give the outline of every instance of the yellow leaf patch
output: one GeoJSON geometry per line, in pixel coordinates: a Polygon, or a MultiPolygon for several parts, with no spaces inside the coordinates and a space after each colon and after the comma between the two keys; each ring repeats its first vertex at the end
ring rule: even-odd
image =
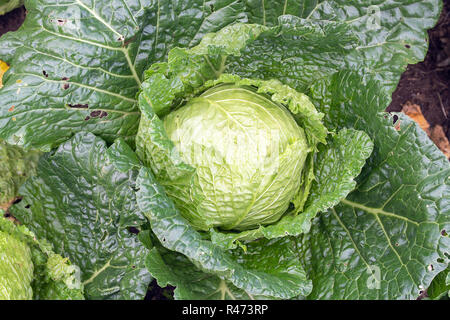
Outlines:
{"type": "Polygon", "coordinates": [[[2,79],[3,75],[9,68],[9,66],[4,61],[0,60],[0,87],[1,89],[3,85],[2,83],[2,79]]]}

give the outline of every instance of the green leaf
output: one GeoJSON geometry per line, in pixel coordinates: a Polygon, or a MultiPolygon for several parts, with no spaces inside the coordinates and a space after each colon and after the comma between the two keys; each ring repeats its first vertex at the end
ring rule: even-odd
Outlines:
{"type": "MultiPolygon", "coordinates": [[[[213,274],[208,274],[203,272],[199,269],[183,255],[173,251],[169,251],[160,245],[152,249],[147,259],[147,266],[154,277],[158,280],[158,284],[163,287],[170,285],[177,286],[174,293],[175,299],[195,299],[238,300],[273,299],[273,297],[261,295],[254,295],[249,292],[238,288],[229,281],[220,278],[213,274]]],[[[246,268],[266,272],[270,274],[278,274],[280,277],[288,271],[292,274],[297,273],[300,278],[305,277],[305,273],[299,263],[295,241],[286,238],[277,240],[265,240],[249,243],[245,250],[235,250],[230,253],[235,261],[242,265],[246,268]]],[[[308,287],[309,292],[312,287],[308,287]]]]}
{"type": "Polygon", "coordinates": [[[361,70],[361,75],[374,77],[384,83],[381,90],[391,95],[407,65],[416,63],[424,59],[428,46],[427,30],[434,26],[438,19],[442,6],[442,0],[427,0],[421,1],[407,0],[397,3],[374,1],[351,2],[344,0],[335,0],[321,1],[311,0],[273,1],[247,0],[250,22],[271,26],[276,26],[280,15],[287,14],[279,19],[283,29],[291,30],[297,34],[296,38],[282,36],[277,39],[260,39],[246,49],[241,58],[230,61],[225,72],[238,74],[243,77],[268,79],[275,78],[302,92],[310,84],[341,69],[361,70]]]}
{"type": "MultiPolygon", "coordinates": [[[[446,283],[447,287],[450,286],[450,273],[448,273],[446,279],[446,283]]],[[[450,297],[450,289],[448,293],[449,299],[450,297]]]]}
{"type": "Polygon", "coordinates": [[[38,151],[26,151],[19,147],[10,145],[0,139],[0,207],[6,205],[18,195],[18,190],[22,183],[30,176],[34,174],[40,154],[38,151]]]}
{"type": "Polygon", "coordinates": [[[32,230],[38,237],[47,239],[54,247],[56,252],[68,258],[81,268],[81,279],[85,287],[85,294],[88,299],[139,299],[145,296],[150,277],[144,266],[145,255],[148,251],[135,234],[131,233],[130,227],[139,228],[145,224],[146,220],[137,207],[134,190],[137,170],[125,170],[124,161],[116,161],[116,149],[128,150],[123,144],[113,146],[108,152],[105,141],[88,133],[80,133],[54,151],[42,157],[38,166],[37,175],[25,183],[20,191],[24,199],[12,208],[12,213],[32,230]]]}
{"type": "Polygon", "coordinates": [[[261,296],[255,296],[236,287],[228,281],[220,279],[217,275],[202,272],[183,255],[172,251],[153,248],[147,258],[146,263],[151,273],[158,281],[159,286],[164,287],[170,284],[176,287],[174,294],[175,299],[180,300],[232,300],[255,299],[267,299],[267,297],[261,296]]]}
{"type": "Polygon", "coordinates": [[[450,278],[449,274],[450,268],[447,268],[447,269],[439,273],[433,280],[427,290],[427,297],[428,297],[433,300],[438,300],[450,297],[450,278]]]}
{"type": "Polygon", "coordinates": [[[284,36],[263,38],[246,48],[239,58],[231,59],[226,64],[218,63],[224,71],[250,78],[277,79],[301,91],[314,81],[345,67],[364,68],[366,73],[374,75],[385,82],[388,93],[392,92],[407,64],[418,62],[424,57],[427,47],[426,32],[437,20],[441,5],[440,0],[408,1],[396,4],[374,1],[350,4],[342,0],[318,2],[314,0],[299,1],[221,0],[211,1],[195,0],[174,2],[165,0],[158,1],[142,0],[138,2],[113,0],[102,0],[94,5],[80,0],[62,4],[53,0],[28,0],[27,5],[27,19],[19,31],[6,34],[0,39],[0,57],[12,66],[5,76],[5,87],[0,90],[0,137],[11,143],[48,150],[66,140],[78,131],[90,131],[112,143],[118,136],[133,142],[139,117],[136,98],[143,72],[150,64],[163,61],[171,47],[191,47],[197,44],[204,35],[236,22],[257,23],[276,28],[279,15],[287,14],[278,20],[284,36]]]}
{"type": "Polygon", "coordinates": [[[314,299],[416,299],[438,273],[447,268],[449,262],[450,240],[444,231],[450,229],[450,165],[445,157],[414,122],[400,113],[396,130],[391,116],[379,112],[387,106],[388,97],[380,93],[379,83],[370,80],[366,86],[361,86],[361,77],[352,72],[342,71],[331,76],[312,87],[311,93],[322,112],[326,113],[325,122],[338,128],[351,127],[365,131],[374,142],[374,150],[358,179],[357,189],[337,206],[318,216],[314,221],[310,232],[299,239],[299,245],[307,271],[313,282],[313,290],[309,298],[314,299]]]}
{"type": "Polygon", "coordinates": [[[303,233],[307,233],[311,226],[311,220],[319,213],[335,206],[351,192],[355,187],[356,183],[354,179],[360,173],[365,161],[370,155],[373,148],[373,144],[369,137],[363,132],[350,129],[343,129],[336,135],[332,137],[327,145],[319,145],[319,151],[316,155],[314,161],[315,162],[314,173],[315,180],[312,184],[310,194],[304,210],[299,215],[289,214],[276,223],[254,230],[237,233],[226,233],[212,232],[212,241],[218,245],[228,248],[234,248],[236,245],[236,241],[257,239],[263,237],[270,239],[288,235],[297,236],[303,233]]]}
{"type": "MultiPolygon", "coordinates": [[[[178,106],[180,97],[186,100],[219,83],[235,83],[239,85],[250,85],[258,87],[258,92],[271,95],[271,99],[288,107],[301,127],[305,128],[311,148],[315,150],[318,142],[326,143],[325,139],[328,132],[321,122],[323,115],[317,111],[307,96],[292,89],[276,80],[265,81],[239,78],[238,76],[222,73],[224,61],[232,55],[240,55],[242,50],[261,36],[275,39],[280,36],[279,28],[267,28],[257,25],[236,24],[223,29],[218,33],[206,35],[197,47],[190,49],[175,49],[169,52],[168,62],[155,64],[146,72],[147,78],[143,84],[143,89],[139,97],[142,116],[139,130],[136,141],[138,155],[152,170],[159,182],[165,185],[164,181],[173,181],[178,185],[182,185],[184,180],[190,182],[195,171],[190,165],[184,163],[175,147],[174,142],[170,140],[164,128],[162,121],[158,116],[162,116],[178,106]]],[[[306,216],[291,216],[286,223],[281,223],[275,227],[262,228],[241,233],[221,235],[212,231],[212,235],[216,243],[224,243],[224,238],[228,237],[226,247],[234,247],[234,241],[239,239],[252,240],[264,236],[271,238],[284,236],[288,234],[297,235],[308,230],[310,221],[319,210],[315,207],[306,216]],[[295,224],[292,218],[297,219],[295,224]]],[[[303,197],[298,196],[295,200],[297,211],[301,211],[313,179],[313,160],[311,156],[304,174],[303,197]]],[[[366,141],[361,146],[366,149],[359,153],[358,161],[366,159],[370,153],[370,142],[366,141]]],[[[352,176],[344,175],[348,179],[355,178],[364,162],[359,161],[357,165],[349,162],[349,167],[356,167],[350,172],[352,176]]],[[[343,186],[341,199],[351,191],[347,186],[343,186]]],[[[348,146],[351,141],[350,137],[342,146],[348,146]]],[[[351,156],[354,151],[349,148],[347,157],[351,156]]],[[[335,204],[339,202],[340,197],[332,203],[335,204]]]]}
{"type": "Polygon", "coordinates": [[[48,258],[45,266],[39,266],[35,269],[42,269],[42,273],[47,276],[42,280],[37,280],[33,283],[34,293],[34,299],[39,300],[84,300],[83,288],[78,277],[80,275],[78,266],[71,265],[68,258],[64,258],[61,256],[52,252],[48,252],[47,255],[48,258]]]}
{"type": "MultiPolygon", "coordinates": [[[[165,193],[163,187],[157,183],[150,169],[143,167],[140,171],[137,181],[138,188],[137,195],[137,200],[140,208],[147,216],[150,221],[152,230],[158,238],[162,245],[166,248],[183,254],[203,272],[215,275],[251,295],[272,297],[285,299],[300,295],[308,294],[311,288],[310,283],[306,278],[304,273],[300,272],[301,268],[297,262],[297,268],[289,268],[281,270],[273,269],[273,264],[263,270],[259,270],[243,266],[225,251],[206,240],[183,218],[165,193]],[[271,272],[266,272],[268,268],[271,272]]],[[[167,274],[163,274],[163,283],[167,283],[167,274]]],[[[173,284],[179,284],[175,277],[173,284]]],[[[161,260],[157,263],[161,266],[161,260]]]]}
{"type": "MultiPolygon", "coordinates": [[[[152,63],[163,61],[171,47],[192,47],[208,32],[238,20],[261,24],[259,33],[243,39],[232,39],[232,55],[225,60],[217,56],[223,43],[216,41],[208,45],[209,63],[206,67],[201,57],[186,57],[184,49],[175,49],[169,59],[180,59],[177,69],[170,69],[166,63],[157,63],[145,76],[161,89],[157,107],[140,100],[143,113],[152,108],[155,112],[141,122],[150,121],[179,105],[205,80],[215,78],[225,72],[248,78],[268,80],[275,78],[305,94],[309,88],[328,128],[340,133],[348,128],[365,131],[374,142],[374,152],[357,180],[357,189],[340,204],[314,220],[311,233],[298,239],[298,253],[315,285],[310,298],[385,298],[415,298],[449,262],[449,240],[444,231],[449,229],[449,164],[418,127],[404,116],[400,116],[400,132],[394,129],[390,118],[378,113],[385,109],[406,65],[423,60],[427,47],[426,30],[436,23],[442,3],[437,0],[390,2],[368,1],[362,2],[301,0],[191,1],[155,1],[135,4],[130,2],[97,2],[92,8],[81,0],[68,4],[31,0],[27,8],[30,12],[20,32],[7,34],[0,39],[0,54],[12,67],[5,77],[6,85],[0,92],[0,137],[12,143],[49,150],[82,129],[93,132],[110,142],[121,136],[128,143],[132,143],[139,118],[136,95],[143,71],[152,63]],[[107,26],[125,26],[120,38],[107,26]],[[179,78],[171,81],[171,74],[178,74],[179,78]],[[135,60],[134,72],[129,62],[135,60]],[[80,23],[75,33],[71,28],[80,23]]],[[[215,247],[185,223],[147,169],[142,169],[139,183],[147,187],[141,193],[143,206],[164,245],[187,256],[196,267],[216,281],[222,277],[228,287],[234,286],[259,295],[266,289],[280,297],[291,297],[293,293],[307,294],[308,284],[297,274],[288,286],[277,276],[266,276],[266,270],[258,270],[267,279],[257,286],[255,273],[244,262],[215,247]],[[205,258],[198,252],[215,252],[205,258]]],[[[136,177],[137,159],[131,160],[132,150],[123,143],[104,157],[116,158],[115,167],[121,174],[136,177]]],[[[190,167],[181,167],[175,156],[160,171],[189,178],[190,167]]],[[[317,203],[317,207],[337,201],[348,192],[344,188],[317,203]]],[[[164,159],[169,146],[161,144],[153,153],[164,159]]],[[[50,207],[55,202],[48,194],[35,203],[42,206],[50,200],[50,207]]],[[[65,214],[69,191],[61,199],[65,206],[59,206],[59,215],[65,214]]],[[[41,184],[39,190],[47,190],[52,183],[48,177],[47,185],[41,184]]],[[[97,205],[92,202],[85,206],[92,212],[97,205]]],[[[159,135],[157,120],[152,134],[159,135]]],[[[136,214],[129,214],[125,220],[131,222],[136,214]]],[[[352,187],[352,174],[345,186],[352,187]]],[[[247,243],[239,241],[240,248],[246,248],[247,243]]]]}
{"type": "Polygon", "coordinates": [[[219,0],[206,3],[202,0],[183,1],[179,2],[142,0],[137,1],[101,0],[93,3],[82,0],[62,3],[55,0],[29,0],[26,5],[28,13],[25,22],[18,31],[5,34],[0,38],[0,58],[12,66],[3,79],[4,86],[0,91],[0,137],[12,144],[18,144],[42,149],[47,151],[70,138],[75,132],[90,131],[110,142],[121,136],[129,142],[134,140],[139,118],[136,96],[142,81],[142,74],[149,64],[163,60],[169,49],[175,46],[189,46],[195,44],[205,33],[218,30],[229,23],[246,19],[242,2],[233,0],[219,0]]]}
{"type": "Polygon", "coordinates": [[[33,295],[31,284],[33,277],[33,264],[31,251],[26,242],[23,241],[19,231],[17,231],[7,225],[8,223],[12,225],[12,222],[8,221],[4,218],[0,217],[0,296],[0,300],[31,300],[33,295]],[[10,228],[15,232],[8,232],[10,228]]]}

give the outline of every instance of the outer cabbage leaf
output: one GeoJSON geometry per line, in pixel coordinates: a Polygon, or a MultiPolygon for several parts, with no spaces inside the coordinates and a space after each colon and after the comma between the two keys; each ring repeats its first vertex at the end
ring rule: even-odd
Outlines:
{"type": "Polygon", "coordinates": [[[437,20],[441,5],[440,0],[390,2],[368,1],[362,2],[301,0],[248,0],[244,1],[230,0],[204,1],[200,0],[170,1],[137,1],[102,0],[94,5],[80,0],[68,3],[60,3],[53,0],[28,0],[27,4],[28,16],[20,31],[5,34],[0,41],[0,57],[14,67],[6,76],[6,86],[0,92],[0,137],[12,143],[48,149],[70,138],[75,131],[86,130],[100,135],[109,142],[120,136],[132,141],[137,128],[139,114],[135,97],[142,79],[141,75],[148,65],[165,59],[167,52],[174,47],[193,47],[207,32],[216,31],[236,21],[262,24],[267,27],[277,26],[279,15],[286,15],[279,20],[286,36],[268,40],[262,39],[246,49],[246,53],[242,58],[229,60],[224,71],[250,78],[276,78],[300,91],[316,80],[342,68],[365,67],[363,74],[375,74],[387,84],[385,89],[391,92],[408,63],[414,63],[423,59],[427,48],[426,32],[437,20]],[[8,111],[14,105],[15,111],[8,111]]]}
{"type": "MultiPolygon", "coordinates": [[[[204,300],[208,299],[223,300],[238,300],[271,299],[271,296],[255,295],[238,288],[228,281],[224,280],[213,274],[208,274],[203,272],[197,268],[183,255],[158,246],[153,248],[147,259],[147,265],[153,276],[158,280],[158,284],[163,287],[169,284],[175,286],[174,297],[177,299],[197,299],[204,300]]],[[[269,273],[290,269],[297,270],[302,277],[304,271],[299,266],[294,240],[285,238],[280,240],[263,240],[255,242],[249,245],[247,252],[240,250],[233,251],[232,254],[235,260],[248,268],[255,269],[264,270],[269,273]]]]}
{"type": "Polygon", "coordinates": [[[361,77],[352,72],[342,71],[331,76],[313,86],[310,93],[320,110],[326,114],[325,121],[330,127],[340,128],[351,127],[364,130],[374,142],[374,151],[357,180],[357,188],[337,206],[318,216],[314,221],[310,232],[299,239],[299,246],[305,266],[313,282],[313,290],[309,299],[416,299],[437,274],[447,268],[449,262],[450,240],[446,232],[450,227],[450,167],[448,161],[420,128],[406,116],[398,114],[399,121],[394,128],[391,117],[382,113],[389,100],[387,96],[382,94],[377,81],[369,81],[366,86],[361,86],[361,77]]]}
{"type": "MultiPolygon", "coordinates": [[[[303,270],[298,262],[293,266],[284,269],[284,265],[278,268],[270,262],[266,264],[260,256],[256,255],[251,258],[260,262],[260,268],[251,268],[247,265],[239,263],[238,259],[202,237],[180,214],[174,204],[166,195],[162,186],[157,183],[150,169],[143,167],[140,171],[137,181],[138,188],[137,195],[137,200],[141,209],[148,217],[153,231],[162,245],[166,248],[183,254],[200,270],[206,273],[215,275],[250,295],[287,299],[299,295],[305,295],[311,290],[310,281],[306,278],[303,270]]],[[[177,285],[188,285],[177,280],[180,276],[178,272],[171,281],[166,277],[170,276],[170,270],[162,274],[160,270],[162,263],[160,257],[153,255],[151,259],[155,259],[157,264],[154,269],[150,268],[156,277],[160,277],[162,285],[168,282],[177,285]]],[[[268,249],[272,253],[278,249],[275,243],[272,248],[268,249]]]]}
{"type": "Polygon", "coordinates": [[[0,137],[11,143],[48,150],[66,140],[78,131],[90,131],[111,142],[119,136],[132,141],[137,130],[139,114],[135,97],[141,83],[142,74],[149,64],[163,59],[170,48],[177,45],[185,47],[199,40],[206,32],[215,31],[232,22],[245,20],[244,7],[242,1],[228,0],[209,1],[195,0],[174,2],[170,1],[133,0],[101,0],[94,3],[82,0],[63,2],[55,0],[29,0],[26,4],[28,13],[25,21],[18,31],[5,34],[0,38],[0,58],[12,66],[3,79],[4,86],[0,91],[0,137]]]}
{"type": "MultiPolygon", "coordinates": [[[[137,138],[137,153],[146,164],[151,167],[158,180],[169,188],[172,182],[176,187],[192,180],[191,176],[196,173],[193,167],[183,162],[177,150],[165,131],[162,122],[158,117],[168,112],[177,102],[177,96],[186,99],[219,83],[234,83],[238,85],[252,85],[258,87],[258,92],[269,94],[274,102],[286,105],[293,114],[300,126],[305,129],[310,149],[305,152],[315,150],[318,142],[325,143],[327,131],[321,122],[322,114],[318,113],[306,95],[297,92],[275,80],[265,81],[242,79],[236,76],[221,74],[220,68],[229,54],[239,55],[240,50],[248,43],[255,40],[263,31],[270,32],[267,28],[257,25],[235,24],[214,34],[209,34],[204,37],[198,46],[191,49],[183,49],[177,48],[169,52],[168,62],[155,64],[146,72],[147,78],[143,85],[143,90],[139,97],[140,105],[143,114],[137,138]]],[[[307,195],[310,186],[304,186],[301,190],[307,195]]],[[[300,211],[304,201],[298,201],[298,206],[300,211]]],[[[274,35],[277,30],[274,28],[270,30],[274,35]]],[[[308,170],[312,170],[312,166],[307,166],[308,170]]]]}
{"type": "Polygon", "coordinates": [[[276,26],[280,15],[292,15],[283,17],[280,21],[283,28],[290,29],[299,36],[294,38],[280,36],[276,41],[260,39],[247,48],[241,59],[237,59],[235,68],[225,72],[237,73],[243,77],[268,79],[276,78],[300,91],[315,81],[342,69],[354,69],[364,76],[375,77],[385,84],[380,89],[390,95],[396,87],[401,75],[409,64],[414,64],[424,59],[428,46],[428,36],[426,31],[435,25],[442,7],[442,0],[430,0],[381,1],[373,0],[364,1],[330,0],[320,1],[314,0],[266,1],[254,0],[246,0],[249,22],[270,26],[276,26]],[[352,48],[347,47],[351,42],[355,43],[352,48]],[[300,41],[303,45],[299,46],[300,41]]]}
{"type": "Polygon", "coordinates": [[[256,296],[234,286],[231,282],[224,280],[213,274],[204,273],[199,269],[184,255],[162,248],[153,248],[147,258],[147,266],[151,273],[157,280],[159,286],[164,287],[170,284],[176,287],[174,294],[174,298],[180,300],[227,300],[270,299],[270,297],[260,296],[256,296]]]}
{"type": "Polygon", "coordinates": [[[41,152],[30,150],[32,151],[26,151],[19,147],[10,145],[0,139],[0,208],[6,208],[11,201],[18,195],[18,190],[21,185],[27,178],[35,173],[37,162],[41,152]]]}
{"type": "MultiPolygon", "coordinates": [[[[24,242],[19,238],[4,231],[2,227],[0,230],[0,300],[31,300],[33,295],[31,284],[33,277],[33,265],[31,255],[31,251],[26,242],[24,242]]],[[[5,223],[3,217],[0,217],[0,228],[5,223]]]]}
{"type": "Polygon", "coordinates": [[[130,161],[125,161],[116,155],[132,152],[123,141],[115,145],[108,152],[105,141],[88,133],[79,133],[56,150],[42,157],[38,166],[37,175],[28,180],[20,189],[24,199],[11,209],[12,214],[29,227],[39,237],[46,238],[60,254],[69,258],[80,267],[82,284],[84,284],[86,297],[90,299],[138,299],[144,297],[151,278],[144,265],[145,257],[148,251],[132,231],[134,227],[140,229],[146,222],[146,218],[138,211],[134,190],[137,171],[132,169],[134,164],[130,161]]]}
{"type": "Polygon", "coordinates": [[[183,255],[166,249],[163,254],[160,249],[153,248],[147,258],[146,262],[148,268],[160,287],[164,287],[168,285],[172,285],[176,287],[174,291],[174,298],[180,300],[208,300],[206,299],[221,300],[249,299],[254,297],[237,288],[230,283],[212,274],[208,274],[203,272],[197,268],[183,255]]]}
{"type": "Polygon", "coordinates": [[[299,215],[289,214],[273,225],[262,227],[258,229],[237,233],[228,233],[212,232],[212,241],[218,245],[228,248],[234,248],[238,243],[237,241],[257,239],[263,237],[270,239],[288,235],[297,236],[303,233],[307,233],[311,226],[311,220],[315,217],[318,212],[324,211],[335,206],[351,192],[355,188],[356,184],[355,178],[360,172],[366,160],[371,154],[373,147],[373,143],[364,132],[351,129],[343,129],[336,135],[332,137],[327,145],[319,145],[319,151],[314,158],[315,165],[313,173],[314,179],[312,183],[310,194],[306,203],[305,208],[299,215]]]}

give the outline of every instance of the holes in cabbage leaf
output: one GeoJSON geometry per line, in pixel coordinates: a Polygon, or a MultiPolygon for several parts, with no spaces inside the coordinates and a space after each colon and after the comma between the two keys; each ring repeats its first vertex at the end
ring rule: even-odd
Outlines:
{"type": "Polygon", "coordinates": [[[95,110],[90,113],[90,117],[93,118],[99,117],[102,118],[107,116],[108,114],[107,112],[99,110],[95,110]]]}
{"type": "Polygon", "coordinates": [[[71,108],[80,109],[87,109],[89,107],[88,104],[69,104],[67,105],[71,108]]]}
{"type": "Polygon", "coordinates": [[[92,111],[90,114],[90,116],[94,118],[100,115],[101,113],[101,111],[99,110],[94,110],[96,111],[92,111]]]}
{"type": "Polygon", "coordinates": [[[128,227],[128,231],[133,234],[139,234],[140,230],[138,228],[131,226],[132,227],[128,227]]]}
{"type": "Polygon", "coordinates": [[[32,206],[29,204],[28,204],[24,207],[27,209],[28,209],[32,206]]]}
{"type": "Polygon", "coordinates": [[[57,19],[57,22],[58,26],[64,26],[67,22],[69,20],[65,19],[57,19]]]}

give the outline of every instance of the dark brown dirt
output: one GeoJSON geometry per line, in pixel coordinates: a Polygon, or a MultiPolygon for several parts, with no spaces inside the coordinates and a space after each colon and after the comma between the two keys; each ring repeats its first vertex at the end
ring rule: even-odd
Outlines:
{"type": "Polygon", "coordinates": [[[26,11],[24,7],[23,6],[21,7],[16,9],[6,14],[7,15],[0,16],[0,36],[7,32],[11,31],[15,31],[20,27],[24,20],[26,15],[26,11]]]}
{"type": "MultiPolygon", "coordinates": [[[[396,90],[392,96],[392,101],[386,110],[400,112],[404,104],[408,102],[419,105],[426,119],[431,126],[440,125],[442,126],[447,137],[450,139],[450,0],[444,0],[444,8],[438,23],[434,28],[428,31],[430,42],[429,50],[424,61],[418,64],[408,66],[407,70],[403,74],[396,90]]],[[[0,36],[7,32],[17,30],[24,21],[26,14],[25,8],[21,7],[3,16],[0,16],[0,36]]]]}
{"type": "Polygon", "coordinates": [[[148,289],[147,294],[144,300],[172,300],[173,298],[173,292],[175,288],[176,287],[169,286],[162,288],[157,285],[156,280],[153,280],[148,289]]]}
{"type": "Polygon", "coordinates": [[[402,106],[408,102],[419,105],[426,119],[431,126],[440,125],[442,126],[447,137],[450,139],[450,31],[450,0],[444,0],[444,8],[438,23],[434,28],[428,31],[430,43],[426,58],[423,62],[413,65],[409,65],[407,69],[403,74],[399,84],[392,96],[392,101],[390,105],[386,110],[390,112],[394,111],[398,112],[402,110],[402,106]]]}

